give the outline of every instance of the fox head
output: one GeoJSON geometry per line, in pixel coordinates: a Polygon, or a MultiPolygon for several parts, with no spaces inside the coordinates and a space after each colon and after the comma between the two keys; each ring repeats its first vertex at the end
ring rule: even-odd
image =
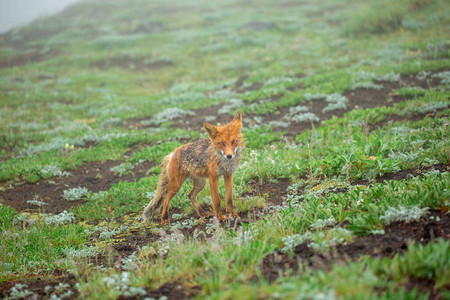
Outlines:
{"type": "Polygon", "coordinates": [[[206,123],[203,124],[205,130],[208,136],[212,143],[214,149],[225,158],[230,159],[234,158],[239,152],[244,145],[243,136],[241,132],[242,126],[242,116],[240,112],[238,112],[232,122],[224,126],[214,126],[210,124],[206,123]]]}

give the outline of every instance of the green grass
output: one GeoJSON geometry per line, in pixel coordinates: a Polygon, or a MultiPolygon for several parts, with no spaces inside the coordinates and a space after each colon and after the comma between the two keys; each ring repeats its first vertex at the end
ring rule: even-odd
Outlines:
{"type": "MultiPolygon", "coordinates": [[[[277,122],[280,109],[296,106],[318,95],[341,94],[361,85],[375,85],[379,79],[398,81],[399,74],[427,78],[450,69],[448,4],[443,0],[359,1],[230,1],[219,3],[198,0],[168,4],[160,1],[118,0],[105,5],[94,1],[79,3],[60,14],[44,18],[0,36],[0,62],[23,61],[13,66],[0,68],[0,192],[25,180],[33,183],[59,176],[93,162],[117,160],[117,175],[146,160],[156,164],[142,179],[115,183],[106,191],[87,194],[85,203],[57,216],[20,212],[6,206],[0,206],[0,224],[2,240],[0,247],[0,283],[51,273],[55,267],[74,274],[80,298],[114,299],[122,295],[137,297],[166,283],[178,283],[195,292],[196,297],[214,299],[263,298],[426,299],[429,294],[406,288],[408,281],[429,280],[441,297],[448,297],[449,241],[440,239],[426,245],[412,244],[405,253],[381,260],[365,257],[316,269],[301,266],[299,271],[282,274],[273,282],[266,280],[260,266],[264,257],[278,249],[292,255],[292,248],[305,240],[314,249],[325,254],[335,243],[350,242],[358,236],[381,232],[392,219],[408,219],[427,214],[429,210],[449,211],[449,172],[423,171],[435,164],[449,165],[449,81],[447,73],[440,73],[440,86],[422,89],[405,86],[390,92],[403,99],[391,106],[349,110],[341,118],[333,117],[302,133],[277,130],[259,119],[259,115],[268,115],[277,122]],[[235,210],[245,213],[257,208],[272,212],[259,219],[228,228],[190,216],[193,207],[187,197],[192,185],[188,181],[171,202],[171,209],[182,216],[164,228],[157,222],[147,225],[142,224],[139,217],[156,187],[161,159],[185,141],[206,137],[200,129],[172,128],[174,114],[186,109],[184,119],[195,118],[189,111],[223,103],[228,114],[243,111],[245,148],[242,162],[234,177],[235,210]],[[254,182],[273,183],[287,177],[290,182],[285,207],[268,203],[268,193],[248,195],[254,182]],[[159,239],[147,243],[134,253],[115,262],[112,247],[121,244],[126,237],[147,238],[151,234],[159,239]],[[420,175],[412,178],[379,182],[381,176],[409,169],[420,175]],[[107,262],[103,269],[95,267],[86,259],[102,254],[107,262]],[[288,133],[296,139],[283,138],[288,133]],[[188,227],[193,233],[184,235],[188,227]]],[[[208,184],[198,197],[201,204],[211,206],[210,189],[208,184]]],[[[224,183],[219,181],[219,195],[225,199],[224,183]]],[[[204,122],[224,122],[214,115],[204,122]]]]}
{"type": "Polygon", "coordinates": [[[0,250],[2,261],[0,268],[3,278],[12,277],[18,272],[24,274],[37,273],[42,271],[49,272],[56,267],[67,269],[71,263],[66,251],[69,249],[79,249],[83,247],[87,241],[83,226],[77,224],[51,223],[43,216],[35,215],[29,216],[16,214],[14,210],[8,207],[1,206],[0,209],[2,236],[2,246],[0,250]]]}

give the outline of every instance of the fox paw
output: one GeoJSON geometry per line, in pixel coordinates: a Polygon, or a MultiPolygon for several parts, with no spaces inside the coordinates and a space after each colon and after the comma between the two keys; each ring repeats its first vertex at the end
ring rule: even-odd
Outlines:
{"type": "Polygon", "coordinates": [[[207,218],[212,216],[212,212],[206,209],[200,208],[197,212],[198,216],[203,218],[207,218]]]}
{"type": "Polygon", "coordinates": [[[218,215],[220,216],[216,216],[219,221],[222,222],[227,220],[227,218],[222,215],[218,215]]]}
{"type": "Polygon", "coordinates": [[[170,225],[170,219],[161,219],[161,224],[164,225],[170,225]]]}
{"type": "Polygon", "coordinates": [[[237,213],[233,212],[227,214],[227,219],[235,219],[239,217],[239,215],[237,213]]]}

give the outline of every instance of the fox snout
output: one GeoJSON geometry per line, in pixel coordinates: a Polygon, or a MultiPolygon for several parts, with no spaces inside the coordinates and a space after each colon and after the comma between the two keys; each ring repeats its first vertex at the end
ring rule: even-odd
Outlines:
{"type": "Polygon", "coordinates": [[[241,147],[239,146],[235,148],[231,147],[227,149],[219,149],[218,151],[224,158],[228,159],[232,159],[240,154],[241,147]]]}
{"type": "Polygon", "coordinates": [[[219,151],[223,156],[224,158],[231,159],[235,156],[236,153],[232,153],[232,152],[236,152],[235,150],[233,151],[225,151],[221,149],[219,151]]]}

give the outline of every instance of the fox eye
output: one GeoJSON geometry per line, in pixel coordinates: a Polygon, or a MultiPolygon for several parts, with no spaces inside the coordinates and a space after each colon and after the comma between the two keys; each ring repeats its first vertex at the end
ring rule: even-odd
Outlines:
{"type": "Polygon", "coordinates": [[[225,146],[224,142],[219,142],[218,144],[221,146],[225,146]]]}
{"type": "Polygon", "coordinates": [[[238,141],[237,140],[233,140],[232,143],[233,145],[237,144],[238,141]]]}

